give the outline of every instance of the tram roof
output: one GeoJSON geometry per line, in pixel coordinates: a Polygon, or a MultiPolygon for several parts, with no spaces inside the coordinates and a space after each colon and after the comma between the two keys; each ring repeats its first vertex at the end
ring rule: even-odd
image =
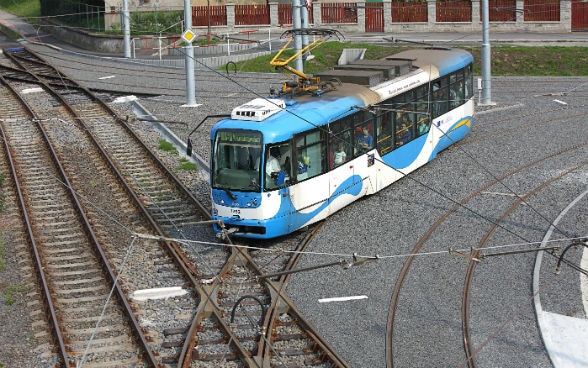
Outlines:
{"type": "Polygon", "coordinates": [[[426,70],[428,65],[432,65],[436,67],[439,72],[439,76],[443,76],[462,68],[463,68],[474,61],[473,56],[467,51],[460,49],[438,48],[424,48],[420,49],[414,49],[400,52],[391,56],[394,58],[404,58],[412,61],[413,66],[426,70]]]}
{"type": "MultiPolygon", "coordinates": [[[[217,129],[240,129],[255,130],[263,132],[265,142],[278,142],[288,139],[293,135],[332,122],[357,111],[357,107],[364,107],[380,101],[382,97],[377,93],[365,86],[349,83],[336,84],[336,90],[316,96],[308,94],[297,96],[291,99],[282,98],[286,103],[286,108],[260,121],[229,119],[224,119],[213,127],[211,134],[213,137],[217,129]]],[[[466,50],[438,48],[424,48],[404,51],[390,56],[393,58],[412,60],[412,65],[429,72],[429,78],[435,78],[437,73],[442,76],[464,67],[473,62],[473,56],[466,50]]],[[[390,79],[389,83],[395,81],[390,79]]]]}
{"type": "Polygon", "coordinates": [[[213,135],[217,129],[244,129],[257,130],[263,132],[265,142],[278,142],[290,138],[293,134],[312,129],[317,126],[321,126],[339,119],[356,111],[356,107],[363,107],[377,101],[379,96],[368,88],[363,86],[344,83],[336,88],[338,89],[318,96],[304,95],[299,96],[291,100],[285,99],[287,108],[261,121],[226,119],[218,123],[212,130],[213,135]]]}

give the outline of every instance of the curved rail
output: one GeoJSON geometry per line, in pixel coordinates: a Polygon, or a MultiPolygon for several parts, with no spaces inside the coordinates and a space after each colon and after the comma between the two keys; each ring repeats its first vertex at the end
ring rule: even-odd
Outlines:
{"type": "Polygon", "coordinates": [[[517,200],[506,209],[501,216],[494,221],[470,255],[471,259],[469,262],[464,282],[464,286],[462,294],[462,306],[461,310],[462,318],[462,328],[464,347],[466,354],[466,363],[471,368],[475,367],[474,355],[481,347],[473,350],[469,332],[469,311],[468,313],[470,287],[473,279],[475,267],[482,255],[483,250],[491,235],[499,228],[499,224],[501,223],[520,206],[526,203],[525,201],[531,196],[537,193],[549,185],[582,167],[588,165],[588,162],[586,162],[564,171],[537,186],[530,191],[524,194],[519,196],[517,200]]]}
{"type": "MultiPolygon", "coordinates": [[[[565,153],[571,152],[587,145],[587,143],[570,146],[521,166],[486,184],[455,205],[436,221],[419,240],[412,251],[412,256],[407,259],[402,268],[394,288],[393,294],[391,300],[391,304],[387,326],[386,347],[386,360],[388,368],[394,367],[393,346],[393,338],[395,315],[399,300],[400,292],[416,254],[418,254],[425,243],[442,224],[452,215],[473,199],[493,186],[502,182],[507,178],[512,176],[526,169],[537,165],[542,162],[565,153]]],[[[468,343],[464,347],[468,361],[471,356],[471,349],[469,346],[469,338],[466,331],[464,333],[463,340],[468,343]]]]}

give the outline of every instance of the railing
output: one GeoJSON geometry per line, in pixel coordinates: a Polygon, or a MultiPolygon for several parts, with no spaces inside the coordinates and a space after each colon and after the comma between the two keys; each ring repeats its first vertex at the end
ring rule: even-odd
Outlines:
{"type": "MultiPolygon", "coordinates": [[[[292,25],[293,21],[292,16],[293,15],[292,8],[292,4],[278,3],[278,21],[280,26],[292,25]]],[[[314,23],[312,8],[312,4],[308,9],[309,23],[314,23]]]]}
{"type": "MultiPolygon", "coordinates": [[[[516,5],[516,0],[489,0],[488,4],[489,10],[489,20],[497,22],[516,21],[516,16],[517,12],[516,5]]],[[[482,20],[483,15],[480,11],[480,20],[482,20]]]]}
{"type": "Polygon", "coordinates": [[[472,20],[471,14],[472,6],[471,1],[461,1],[446,0],[442,1],[436,1],[436,22],[471,22],[472,20]]]}
{"type": "Polygon", "coordinates": [[[265,4],[261,4],[259,5],[235,5],[235,25],[269,25],[270,23],[269,6],[265,4]]]}
{"type": "Polygon", "coordinates": [[[225,6],[192,6],[192,22],[194,26],[227,26],[227,15],[225,6]]]}
{"type": "Polygon", "coordinates": [[[426,2],[413,2],[397,1],[393,1],[391,5],[392,9],[392,22],[395,23],[423,22],[428,22],[428,10],[426,2]]]}
{"type": "Polygon", "coordinates": [[[581,0],[572,0],[572,17],[571,21],[572,25],[572,30],[579,31],[588,31],[588,2],[581,0]]]}
{"type": "Polygon", "coordinates": [[[560,21],[560,0],[525,0],[524,5],[524,21],[560,21]]]}
{"type": "Polygon", "coordinates": [[[322,23],[357,23],[357,3],[321,3],[321,19],[322,23]]]}

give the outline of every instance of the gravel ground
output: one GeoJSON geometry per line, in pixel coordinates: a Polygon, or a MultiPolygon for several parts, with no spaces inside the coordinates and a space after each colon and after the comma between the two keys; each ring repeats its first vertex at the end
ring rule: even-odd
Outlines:
{"type": "MultiPolygon", "coordinates": [[[[327,254],[350,255],[354,253],[393,257],[346,270],[337,267],[294,275],[287,291],[308,318],[353,367],[382,367],[386,365],[386,342],[388,317],[393,288],[400,270],[416,242],[454,203],[423,187],[418,182],[424,183],[448,197],[461,200],[490,180],[480,165],[498,177],[523,164],[574,144],[585,144],[588,133],[586,125],[588,78],[493,78],[493,99],[496,105],[477,115],[472,133],[464,140],[464,151],[450,149],[412,175],[415,180],[406,179],[371,197],[357,202],[334,215],[322,229],[309,250],[319,254],[305,256],[298,266],[302,268],[333,261],[327,254]],[[320,298],[352,296],[362,295],[368,298],[338,303],[319,303],[320,298]],[[509,134],[500,133],[527,124],[530,128],[509,134]],[[480,139],[489,135],[497,135],[494,139],[480,139]],[[556,120],[558,114],[567,118],[556,120]],[[568,103],[562,106],[556,99],[568,103]]],[[[448,248],[463,249],[476,245],[490,224],[466,211],[460,211],[459,215],[437,230],[420,252],[434,251],[445,253],[417,258],[402,291],[394,334],[395,367],[455,367],[464,364],[460,314],[461,294],[467,261],[448,254],[448,248]]],[[[470,315],[474,342],[479,346],[496,333],[476,357],[477,367],[551,367],[539,333],[533,308],[529,302],[535,254],[517,256],[488,258],[477,268],[470,315]],[[514,320],[499,330],[501,323],[511,316],[514,320]]],[[[554,219],[564,207],[588,187],[588,169],[582,167],[529,199],[529,204],[548,219],[554,219]]],[[[568,269],[540,293],[549,311],[585,319],[578,272],[568,269]]],[[[507,180],[506,184],[522,195],[547,178],[585,161],[588,154],[585,147],[569,155],[559,156],[507,180]]],[[[549,225],[525,205],[504,224],[526,239],[541,240],[549,225]]],[[[588,232],[586,214],[587,198],[565,217],[561,228],[571,234],[585,236],[588,232]]],[[[469,204],[482,214],[494,218],[507,209],[512,200],[496,196],[478,204],[469,204]]],[[[522,243],[521,239],[499,229],[490,239],[492,245],[522,243]]],[[[554,269],[552,256],[542,268],[542,284],[552,277],[554,269]]],[[[488,191],[508,192],[505,188],[497,186],[488,191]]],[[[578,265],[580,252],[570,255],[578,265]]]]}
{"type": "MultiPolygon", "coordinates": [[[[398,269],[402,266],[403,259],[393,259],[383,262],[375,262],[347,270],[332,268],[293,276],[288,292],[308,318],[353,367],[385,367],[385,338],[390,295],[398,269]],[[319,297],[367,295],[368,299],[344,303],[317,304],[319,297]]],[[[333,216],[313,245],[312,251],[346,255],[357,251],[365,255],[404,254],[410,250],[421,231],[437,220],[436,214],[445,212],[451,205],[407,179],[382,192],[352,205],[333,216]]],[[[572,107],[585,104],[588,78],[493,78],[493,99],[498,105],[482,108],[473,131],[467,139],[473,140],[496,129],[507,129],[499,122],[508,121],[515,108],[519,117],[522,109],[528,116],[521,124],[540,119],[543,111],[566,107],[553,103],[554,99],[567,100],[572,107]],[[544,95],[564,91],[580,92],[568,96],[548,97],[544,95]]],[[[26,311],[31,293],[17,293],[14,305],[6,305],[5,291],[9,285],[25,285],[22,255],[10,241],[10,231],[4,231],[4,251],[5,269],[0,271],[3,293],[0,299],[0,315],[13,317],[4,320],[0,332],[0,364],[7,366],[50,366],[41,364],[47,347],[33,337],[38,327],[33,327],[34,319],[26,311]]],[[[225,92],[235,86],[229,81],[224,85],[219,83],[201,82],[208,94],[196,98],[201,107],[183,107],[182,96],[174,95],[140,99],[141,104],[161,120],[179,122],[166,125],[182,139],[208,114],[228,113],[235,106],[255,97],[250,91],[229,95],[225,92]],[[216,97],[212,88],[218,88],[216,97]]],[[[540,127],[532,134],[516,134],[510,140],[471,146],[467,149],[493,173],[504,173],[523,159],[528,160],[542,148],[548,150],[569,145],[571,141],[583,141],[588,135],[587,126],[575,123],[573,127],[581,130],[557,135],[557,129],[544,130],[540,127]]],[[[446,151],[435,161],[415,173],[418,179],[438,186],[444,193],[462,198],[464,189],[462,179],[480,179],[480,169],[472,169],[472,161],[455,151],[446,151]],[[455,174],[448,175],[446,168],[452,165],[455,174]]],[[[588,176],[584,167],[566,186],[555,188],[553,198],[540,197],[537,204],[551,219],[581,190],[588,186],[588,176]]],[[[520,336],[533,342],[530,355],[512,355],[508,352],[501,356],[484,359],[480,366],[551,366],[535,334],[520,336]]],[[[566,288],[556,295],[551,291],[546,295],[550,308],[557,309],[557,298],[572,301],[562,309],[577,311],[577,315],[585,318],[578,288],[577,275],[567,272],[566,288]]],[[[421,292],[436,278],[434,273],[414,281],[411,291],[422,305],[442,309],[447,306],[437,305],[431,296],[421,292]]],[[[440,355],[456,348],[443,345],[430,323],[428,329],[412,336],[409,330],[404,338],[407,342],[429,336],[427,343],[440,355]]],[[[207,160],[209,156],[209,132],[212,121],[199,128],[191,137],[195,140],[195,152],[207,160]]],[[[450,246],[468,244],[468,233],[446,229],[437,236],[445,250],[450,246]]],[[[413,360],[398,360],[398,366],[438,366],[439,360],[422,355],[413,360]]],[[[571,221],[566,227],[579,234],[587,234],[585,212],[573,213],[578,222],[571,221]]],[[[267,92],[265,76],[242,76],[253,86],[256,78],[260,82],[254,89],[260,93],[267,92]]],[[[300,267],[332,261],[332,257],[310,257],[303,258],[300,267]]],[[[436,264],[450,267],[462,264],[454,258],[440,257],[436,264]]],[[[101,74],[93,70],[80,73],[88,85],[101,74]]],[[[568,166],[554,161],[551,166],[541,169],[551,172],[568,166]]],[[[476,228],[476,221],[464,221],[461,225],[464,229],[476,228]]],[[[8,211],[0,213],[0,222],[11,223],[8,211]]],[[[506,297],[516,306],[520,301],[509,293],[506,297]]],[[[130,89],[139,93],[141,82],[137,81],[130,89]]],[[[118,106],[123,113],[130,113],[128,104],[118,106]]],[[[529,289],[528,280],[522,280],[520,290],[529,289]]],[[[204,184],[191,183],[190,187],[206,188],[204,184]]],[[[508,262],[500,269],[519,266],[508,262]]],[[[145,124],[146,128],[156,140],[157,135],[145,124]]],[[[144,77],[151,79],[159,77],[152,74],[144,77]]],[[[541,226],[538,233],[546,231],[546,226],[541,226]]],[[[496,300],[503,300],[505,296],[497,295],[496,300]]],[[[457,315],[456,320],[445,323],[460,323],[457,315]]],[[[508,338],[516,338],[516,334],[508,334],[508,338]]],[[[490,330],[497,327],[490,322],[490,330]]],[[[463,276],[458,272],[459,283],[463,276]]],[[[480,321],[487,320],[481,314],[480,321]]],[[[515,340],[514,345],[523,343],[515,340]]]]}

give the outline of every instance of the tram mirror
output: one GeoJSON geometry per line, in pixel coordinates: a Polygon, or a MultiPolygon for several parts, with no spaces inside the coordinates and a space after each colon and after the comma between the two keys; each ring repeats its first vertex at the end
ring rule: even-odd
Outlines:
{"type": "Polygon", "coordinates": [[[192,143],[190,138],[188,138],[186,150],[186,155],[190,157],[191,157],[192,153],[192,143]]]}

